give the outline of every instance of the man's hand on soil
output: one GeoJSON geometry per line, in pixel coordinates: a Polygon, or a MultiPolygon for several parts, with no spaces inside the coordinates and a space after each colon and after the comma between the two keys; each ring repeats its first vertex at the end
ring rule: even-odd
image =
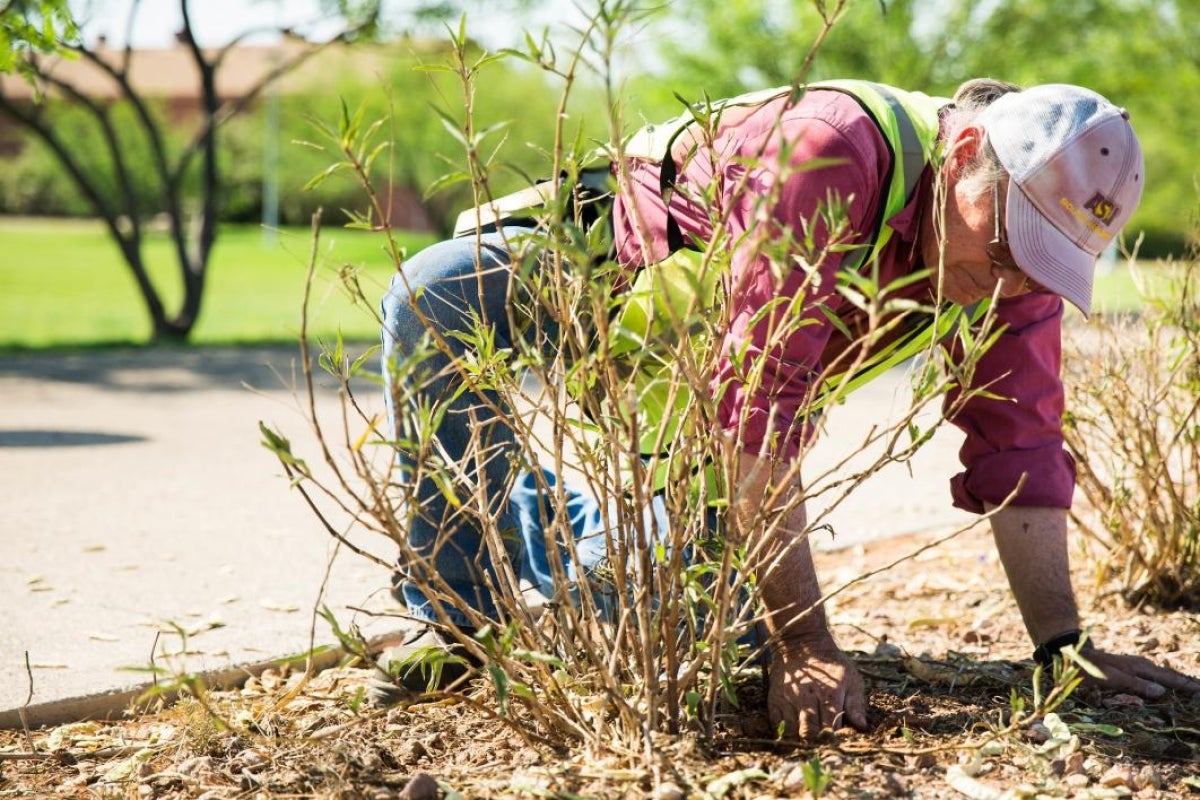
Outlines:
{"type": "Polygon", "coordinates": [[[812,740],[825,728],[835,729],[847,724],[861,730],[866,728],[866,706],[864,685],[856,667],[832,642],[815,644],[804,642],[784,641],[772,648],[767,702],[769,718],[774,730],[782,729],[783,737],[812,740]]]}
{"type": "Polygon", "coordinates": [[[1099,650],[1089,646],[1080,653],[1081,657],[1097,667],[1106,677],[1102,680],[1083,672],[1084,682],[1106,690],[1123,692],[1149,699],[1161,698],[1167,689],[1194,694],[1200,694],[1200,681],[1169,668],[1160,666],[1148,659],[1140,656],[1118,654],[1099,650]]]}

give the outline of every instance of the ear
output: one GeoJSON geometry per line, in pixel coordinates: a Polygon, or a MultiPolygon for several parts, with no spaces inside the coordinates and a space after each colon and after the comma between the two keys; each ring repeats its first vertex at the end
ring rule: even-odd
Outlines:
{"type": "Polygon", "coordinates": [[[949,144],[945,160],[945,167],[951,175],[958,177],[975,161],[981,151],[983,139],[983,131],[980,127],[973,125],[968,125],[961,129],[949,144]]]}

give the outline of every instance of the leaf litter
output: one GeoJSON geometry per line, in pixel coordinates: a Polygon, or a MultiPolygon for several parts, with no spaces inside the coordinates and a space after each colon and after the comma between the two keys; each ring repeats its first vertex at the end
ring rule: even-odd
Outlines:
{"type": "MultiPolygon", "coordinates": [[[[0,730],[0,797],[44,795],[163,798],[319,797],[381,800],[423,798],[723,797],[942,798],[1200,797],[1200,699],[1170,695],[1155,701],[1079,688],[1053,713],[1021,729],[1011,729],[1010,696],[1032,691],[1029,647],[986,532],[974,531],[935,551],[934,558],[908,561],[832,599],[828,610],[835,634],[859,664],[870,693],[869,731],[826,732],[811,746],[774,742],[767,724],[762,681],[748,681],[739,690],[739,707],[722,711],[711,740],[688,735],[662,738],[653,770],[631,754],[558,751],[522,742],[505,722],[464,702],[443,701],[386,710],[372,710],[362,700],[370,670],[355,662],[308,676],[282,668],[247,681],[241,688],[132,712],[117,721],[76,723],[30,732],[0,730]]],[[[1200,630],[1189,613],[1131,609],[1099,585],[1079,597],[1096,639],[1133,652],[1145,652],[1184,672],[1200,673],[1200,630]]],[[[870,570],[911,546],[912,538],[816,555],[821,575],[870,570]]],[[[479,680],[468,689],[480,703],[494,705],[495,695],[479,680]]]]}

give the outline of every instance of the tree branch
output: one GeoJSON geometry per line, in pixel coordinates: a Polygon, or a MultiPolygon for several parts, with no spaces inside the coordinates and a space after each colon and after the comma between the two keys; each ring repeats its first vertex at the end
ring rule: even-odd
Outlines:
{"type": "Polygon", "coordinates": [[[141,0],[132,0],[126,22],[125,41],[125,45],[122,57],[122,66],[120,71],[123,76],[127,75],[132,59],[132,34],[137,13],[139,9],[141,0]]]}
{"type": "Polygon", "coordinates": [[[118,243],[153,314],[162,314],[162,307],[141,261],[140,254],[120,229],[118,215],[106,202],[104,197],[59,137],[37,116],[26,112],[0,91],[0,108],[39,137],[53,152],[104,221],[112,236],[118,243]]]}
{"type": "MultiPolygon", "coordinates": [[[[186,285],[184,313],[193,317],[198,314],[205,268],[210,250],[216,235],[216,199],[218,188],[216,143],[215,130],[209,124],[219,109],[220,101],[217,95],[215,81],[216,73],[215,66],[206,59],[194,36],[188,0],[180,0],[180,5],[186,41],[200,74],[202,103],[204,111],[205,129],[210,132],[197,142],[203,151],[200,225],[195,258],[185,262],[183,277],[186,285]]],[[[182,179],[183,167],[188,161],[189,150],[180,155],[178,178],[182,179]]],[[[184,247],[181,232],[177,233],[177,242],[184,247]]]]}
{"type": "MultiPolygon", "coordinates": [[[[77,88],[74,84],[57,77],[42,69],[36,59],[30,59],[35,73],[40,79],[57,88],[70,97],[93,116],[99,126],[106,144],[115,175],[120,188],[123,207],[133,227],[131,242],[139,242],[141,234],[138,201],[126,162],[123,149],[107,109],[77,88]]],[[[114,215],[118,212],[113,208],[114,215]]]]}

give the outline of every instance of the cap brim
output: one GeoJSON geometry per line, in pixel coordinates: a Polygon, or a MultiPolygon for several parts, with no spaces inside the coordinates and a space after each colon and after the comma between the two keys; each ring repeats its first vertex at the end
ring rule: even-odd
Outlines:
{"type": "Polygon", "coordinates": [[[1090,316],[1094,274],[1097,256],[1079,247],[1042,215],[1014,181],[1010,181],[1007,193],[1006,225],[1010,248],[1017,265],[1034,280],[1061,296],[1081,311],[1085,317],[1090,316]]]}

